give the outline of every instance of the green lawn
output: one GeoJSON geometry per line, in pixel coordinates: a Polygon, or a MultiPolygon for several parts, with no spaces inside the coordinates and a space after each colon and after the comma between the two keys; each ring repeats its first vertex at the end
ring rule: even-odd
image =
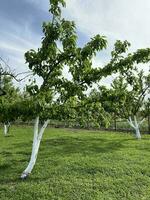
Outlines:
{"type": "Polygon", "coordinates": [[[42,142],[36,165],[31,175],[28,179],[23,181],[19,178],[21,173],[25,168],[28,162],[30,156],[32,141],[32,127],[17,128],[15,127],[11,129],[11,135],[8,137],[4,137],[1,130],[0,135],[0,199],[5,200],[78,200],[150,200],[150,136],[143,136],[142,141],[136,141],[133,136],[128,134],[74,130],[56,129],[47,129],[42,142]]]}

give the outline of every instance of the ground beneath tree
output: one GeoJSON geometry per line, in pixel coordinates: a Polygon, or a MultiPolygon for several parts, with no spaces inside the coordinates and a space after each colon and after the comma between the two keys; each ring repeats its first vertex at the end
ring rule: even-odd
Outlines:
{"type": "Polygon", "coordinates": [[[32,127],[15,127],[10,130],[11,132],[10,137],[4,137],[1,129],[0,136],[0,199],[5,200],[143,200],[150,200],[150,135],[145,135],[141,141],[135,140],[132,135],[121,133],[113,133],[75,130],[59,129],[47,129],[42,142],[36,165],[31,175],[28,179],[23,181],[19,179],[20,175],[27,165],[30,157],[32,142],[32,127]]]}

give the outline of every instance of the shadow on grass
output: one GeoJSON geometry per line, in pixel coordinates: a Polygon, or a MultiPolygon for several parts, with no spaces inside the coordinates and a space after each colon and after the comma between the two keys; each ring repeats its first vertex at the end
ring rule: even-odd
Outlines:
{"type": "MultiPolygon", "coordinates": [[[[133,138],[125,139],[121,139],[113,141],[108,139],[96,138],[92,138],[84,139],[68,137],[66,138],[61,138],[61,137],[57,139],[56,138],[52,139],[43,140],[41,143],[39,154],[42,155],[46,156],[47,153],[48,157],[50,154],[61,155],[68,155],[66,156],[76,153],[82,153],[86,152],[95,154],[96,153],[103,153],[112,152],[118,150],[125,147],[124,143],[128,141],[132,141],[135,139],[133,138]]],[[[13,147],[14,149],[18,149],[19,150],[14,153],[16,154],[24,156],[30,156],[31,152],[32,145],[32,141],[31,141],[27,143],[19,143],[15,144],[14,142],[13,147]]]]}
{"type": "Polygon", "coordinates": [[[15,178],[7,178],[9,177],[6,178],[2,180],[1,179],[1,184],[5,185],[9,184],[13,185],[14,184],[18,184],[20,181],[20,184],[23,180],[19,177],[15,178]]]}
{"type": "Polygon", "coordinates": [[[14,137],[14,135],[12,134],[8,134],[10,135],[6,135],[4,136],[5,138],[14,137]]]}
{"type": "Polygon", "coordinates": [[[9,168],[10,168],[10,164],[6,163],[1,165],[0,166],[0,171],[3,170],[3,171],[9,168]]]}
{"type": "MultiPolygon", "coordinates": [[[[101,153],[115,150],[122,147],[119,143],[107,143],[107,140],[102,139],[97,141],[96,139],[93,139],[89,141],[88,140],[84,140],[73,138],[60,138],[56,139],[51,139],[42,141],[41,146],[39,151],[38,160],[40,161],[50,157],[51,156],[55,157],[53,156],[59,157],[64,156],[64,157],[69,155],[70,156],[75,153],[87,154],[88,153],[101,153]]],[[[2,173],[5,167],[5,174],[14,173],[16,170],[13,166],[19,167],[19,169],[22,165],[23,167],[22,171],[26,166],[30,158],[31,152],[32,144],[33,143],[30,142],[26,143],[14,143],[12,149],[9,149],[9,151],[4,151],[0,153],[1,157],[5,159],[8,163],[6,167],[4,166],[0,168],[0,173],[2,173]],[[15,152],[12,150],[15,149],[15,152]],[[12,165],[9,164],[11,163],[12,165]]]]}
{"type": "Polygon", "coordinates": [[[101,153],[112,152],[117,150],[123,147],[123,145],[120,141],[110,142],[109,140],[101,139],[91,139],[90,137],[90,140],[83,139],[69,138],[61,138],[57,139],[50,139],[42,142],[41,149],[41,153],[48,151],[53,154],[66,155],[70,155],[75,153],[79,153],[84,154],[84,152],[93,153],[101,153]]]}
{"type": "Polygon", "coordinates": [[[0,155],[4,157],[11,157],[12,156],[12,152],[8,151],[2,151],[1,153],[0,151],[0,155]]]}
{"type": "MultiPolygon", "coordinates": [[[[44,139],[41,143],[38,159],[40,162],[48,157],[53,156],[57,156],[61,158],[63,156],[74,156],[71,154],[93,154],[108,153],[112,153],[123,148],[129,148],[125,146],[125,143],[129,141],[133,141],[136,139],[129,138],[127,139],[123,138],[116,140],[112,140],[112,138],[108,139],[109,138],[103,139],[105,138],[94,138],[90,137],[86,139],[87,138],[83,138],[65,137],[66,138],[59,137],[61,138],[44,139]]],[[[11,166],[9,160],[7,165],[7,163],[1,166],[0,169],[1,172],[4,171],[3,178],[2,182],[0,179],[1,184],[14,183],[18,183],[18,181],[22,181],[18,178],[9,178],[8,174],[10,174],[15,177],[17,173],[19,178],[19,176],[26,166],[30,158],[32,145],[32,141],[30,140],[29,142],[23,143],[14,143],[9,152],[4,152],[6,151],[1,152],[1,156],[8,157],[6,156],[11,157],[11,161],[16,168],[11,168],[11,166]],[[14,148],[16,150],[13,154],[14,155],[21,157],[19,158],[13,157],[12,154],[14,148]]],[[[87,169],[87,173],[94,174],[100,169],[90,168],[92,169],[87,169]]],[[[29,181],[37,181],[41,180],[41,179],[33,177],[34,178],[29,178],[29,181]]],[[[57,164],[59,165],[59,161],[57,164]]]]}
{"type": "MultiPolygon", "coordinates": [[[[71,138],[67,137],[69,138],[65,138],[51,139],[45,140],[41,142],[40,150],[40,154],[46,155],[44,154],[46,153],[50,154],[67,155],[77,153],[82,153],[86,152],[93,153],[103,153],[116,151],[124,146],[122,141],[121,140],[117,141],[111,141],[107,139],[101,139],[91,138],[87,140],[85,139],[71,138]]],[[[30,156],[31,152],[32,142],[28,142],[30,143],[18,143],[13,145],[13,148],[21,149],[15,153],[25,156],[30,156]],[[26,152],[25,150],[26,148],[26,152]]]]}

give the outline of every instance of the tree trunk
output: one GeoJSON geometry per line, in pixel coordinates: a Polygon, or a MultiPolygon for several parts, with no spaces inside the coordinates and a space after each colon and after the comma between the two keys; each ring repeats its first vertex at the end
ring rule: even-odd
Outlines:
{"type": "MultiPolygon", "coordinates": [[[[137,139],[141,139],[141,134],[139,129],[139,125],[137,121],[136,116],[134,116],[135,129],[135,133],[137,134],[135,134],[137,139]]],[[[140,122],[140,124],[141,124],[141,123],[140,122]]]]}
{"type": "Polygon", "coordinates": [[[36,162],[37,157],[40,145],[41,140],[44,132],[49,122],[49,120],[45,121],[43,125],[39,131],[39,118],[38,116],[35,120],[34,131],[33,143],[32,147],[32,151],[30,160],[28,165],[22,174],[21,177],[23,179],[27,178],[28,176],[32,171],[36,162]]]}
{"type": "Polygon", "coordinates": [[[135,135],[137,139],[141,139],[141,134],[138,126],[135,130],[135,135]]]}
{"type": "Polygon", "coordinates": [[[136,116],[134,116],[134,121],[132,121],[131,117],[129,117],[128,122],[132,128],[133,128],[135,132],[135,136],[137,139],[141,139],[141,135],[139,127],[140,124],[142,124],[143,120],[139,123],[137,121],[136,116]]]}
{"type": "Polygon", "coordinates": [[[4,135],[7,136],[9,132],[10,124],[11,123],[6,123],[8,124],[4,123],[4,135]]]}
{"type": "Polygon", "coordinates": [[[4,124],[4,135],[7,136],[8,131],[7,126],[8,125],[4,124]]]}

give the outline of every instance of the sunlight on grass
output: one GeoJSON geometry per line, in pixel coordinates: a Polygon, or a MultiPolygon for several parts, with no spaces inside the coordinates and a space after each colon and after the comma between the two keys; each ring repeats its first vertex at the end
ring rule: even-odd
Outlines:
{"type": "Polygon", "coordinates": [[[25,168],[29,160],[32,144],[32,127],[26,127],[22,128],[18,127],[11,128],[11,133],[9,137],[4,137],[1,130],[0,139],[0,199],[4,200],[8,199],[23,200],[29,199],[56,200],[132,200],[149,200],[150,198],[150,146],[150,135],[145,135],[141,141],[135,140],[133,136],[125,133],[115,133],[88,131],[60,129],[47,129],[42,142],[36,165],[31,175],[27,180],[23,181],[19,179],[21,173],[25,168]]]}

